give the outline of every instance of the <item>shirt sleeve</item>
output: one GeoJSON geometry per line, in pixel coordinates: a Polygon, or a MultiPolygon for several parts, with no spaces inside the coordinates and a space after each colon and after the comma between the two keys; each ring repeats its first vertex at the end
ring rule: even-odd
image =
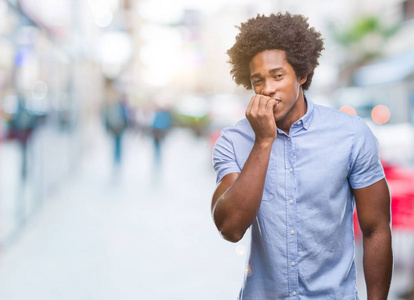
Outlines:
{"type": "Polygon", "coordinates": [[[213,155],[212,159],[214,168],[216,173],[216,183],[220,182],[222,178],[226,175],[230,173],[240,173],[241,171],[236,161],[233,144],[230,138],[230,134],[229,134],[228,130],[224,129],[221,134],[214,147],[213,151],[213,155]]]}
{"type": "Polygon", "coordinates": [[[373,134],[371,130],[361,118],[357,118],[357,130],[351,156],[351,163],[349,179],[350,184],[353,189],[358,189],[367,187],[379,181],[385,177],[384,171],[381,163],[377,139],[373,134]]]}

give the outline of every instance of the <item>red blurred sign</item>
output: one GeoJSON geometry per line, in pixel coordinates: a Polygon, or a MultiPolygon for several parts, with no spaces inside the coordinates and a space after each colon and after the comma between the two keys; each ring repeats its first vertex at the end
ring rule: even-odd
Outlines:
{"type": "MultiPolygon", "coordinates": [[[[390,191],[391,195],[391,202],[392,224],[392,229],[414,230],[414,170],[412,169],[391,165],[385,162],[382,162],[390,191]]],[[[354,223],[355,237],[356,239],[361,237],[361,233],[358,222],[356,212],[354,213],[354,223]]]]}

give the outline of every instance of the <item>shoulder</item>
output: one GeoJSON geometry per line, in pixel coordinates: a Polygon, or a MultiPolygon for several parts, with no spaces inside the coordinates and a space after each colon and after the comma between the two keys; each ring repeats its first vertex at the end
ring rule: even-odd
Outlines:
{"type": "Polygon", "coordinates": [[[227,127],[222,130],[220,136],[216,142],[214,148],[214,153],[221,149],[225,149],[233,151],[235,153],[239,153],[244,152],[245,149],[250,149],[254,142],[255,136],[254,132],[249,123],[247,119],[242,119],[233,126],[227,127]]]}
{"type": "Polygon", "coordinates": [[[248,118],[243,118],[235,124],[232,128],[237,131],[247,131],[252,130],[249,121],[246,119],[248,118]]]}
{"type": "Polygon", "coordinates": [[[351,115],[334,108],[317,104],[315,104],[314,107],[314,112],[320,117],[330,118],[334,118],[338,120],[339,121],[352,121],[359,118],[359,117],[355,115],[351,115]]]}
{"type": "Polygon", "coordinates": [[[316,119],[327,127],[339,127],[342,129],[347,129],[356,132],[361,124],[366,124],[359,116],[355,115],[351,115],[334,108],[315,104],[314,107],[314,115],[316,119]]]}
{"type": "Polygon", "coordinates": [[[250,136],[254,136],[254,132],[250,124],[246,118],[244,118],[236,123],[235,125],[227,127],[222,130],[222,136],[224,135],[229,137],[236,138],[246,137],[250,136]]]}

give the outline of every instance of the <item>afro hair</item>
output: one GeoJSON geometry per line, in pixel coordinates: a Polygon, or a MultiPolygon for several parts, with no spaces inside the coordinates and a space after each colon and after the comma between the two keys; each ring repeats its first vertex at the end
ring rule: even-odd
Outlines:
{"type": "Polygon", "coordinates": [[[229,58],[228,62],[231,66],[231,74],[237,85],[242,85],[247,89],[251,89],[249,64],[252,58],[257,54],[266,50],[281,50],[285,51],[287,61],[293,68],[298,77],[307,77],[307,81],[302,86],[303,90],[307,90],[311,83],[315,68],[319,65],[318,60],[324,47],[322,38],[320,33],[313,28],[309,28],[308,19],[301,15],[292,15],[288,12],[285,14],[279,13],[268,16],[258,15],[254,18],[248,20],[237,27],[240,31],[236,38],[236,42],[227,52],[229,58]]]}

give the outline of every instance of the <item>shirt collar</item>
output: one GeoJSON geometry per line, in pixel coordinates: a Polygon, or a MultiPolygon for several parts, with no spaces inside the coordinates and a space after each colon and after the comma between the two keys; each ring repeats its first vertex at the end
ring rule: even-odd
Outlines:
{"type": "MultiPolygon", "coordinates": [[[[311,122],[313,118],[313,114],[314,106],[313,102],[311,100],[304,96],[304,101],[306,101],[307,105],[307,110],[304,116],[303,116],[298,120],[292,124],[290,130],[290,134],[297,132],[303,128],[303,129],[308,130],[311,122]]],[[[277,128],[278,132],[285,135],[287,134],[279,128],[277,128]]]]}
{"type": "Polygon", "coordinates": [[[304,116],[303,116],[292,125],[302,127],[306,130],[308,130],[309,127],[312,120],[313,114],[314,105],[312,101],[305,96],[304,97],[304,101],[306,101],[307,105],[307,110],[304,116]]]}

